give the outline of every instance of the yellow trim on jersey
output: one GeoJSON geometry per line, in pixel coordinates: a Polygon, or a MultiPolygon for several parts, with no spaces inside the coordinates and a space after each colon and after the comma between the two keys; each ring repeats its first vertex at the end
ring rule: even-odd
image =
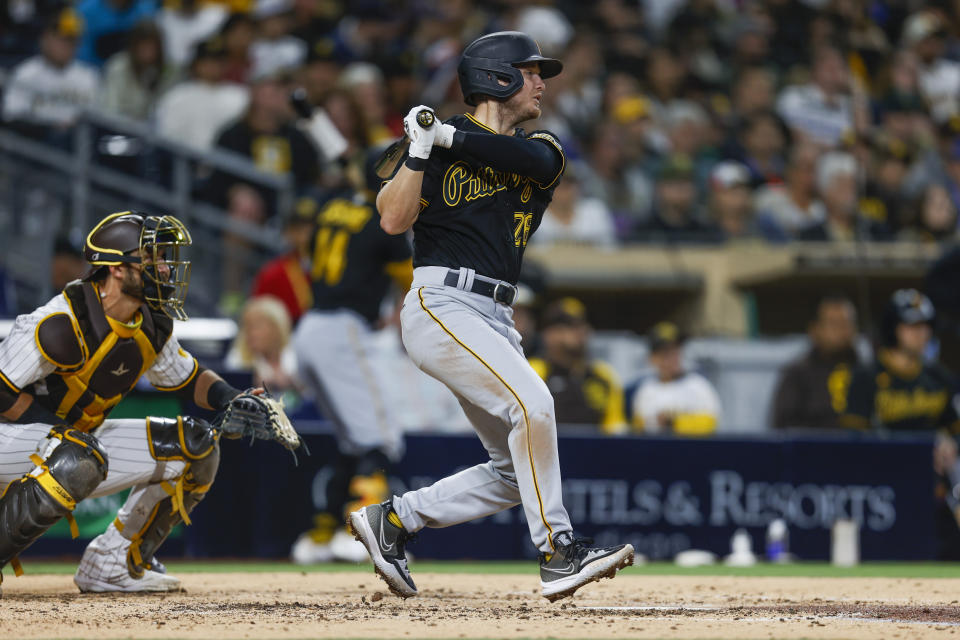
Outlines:
{"type": "Polygon", "coordinates": [[[526,427],[526,441],[530,465],[533,478],[534,487],[538,502],[541,520],[548,530],[548,540],[551,550],[555,550],[552,539],[554,533],[545,516],[543,504],[536,473],[532,449],[530,424],[526,408],[519,396],[514,390],[485,360],[453,334],[434,313],[427,308],[423,295],[421,286],[418,290],[418,296],[423,309],[454,341],[466,350],[487,368],[508,390],[513,396],[521,407],[526,427]]]}
{"type": "Polygon", "coordinates": [[[499,133],[488,126],[479,121],[474,115],[469,113],[463,114],[470,120],[478,126],[491,133],[495,134],[500,135],[499,133]]]}
{"type": "Polygon", "coordinates": [[[38,322],[34,330],[34,338],[36,346],[44,359],[61,369],[72,369],[82,366],[85,359],[86,354],[83,348],[83,340],[75,319],[70,313],[59,311],[47,315],[38,322]],[[81,360],[79,363],[71,364],[60,363],[49,355],[44,349],[39,339],[39,329],[44,322],[55,315],[65,315],[70,322],[75,336],[81,349],[81,360]]]}
{"type": "Polygon", "coordinates": [[[197,374],[199,370],[199,364],[195,357],[193,360],[194,365],[191,374],[187,377],[185,381],[178,385],[170,387],[165,387],[154,385],[153,386],[160,391],[169,392],[177,391],[185,387],[190,384],[197,374]]]}
{"type": "Polygon", "coordinates": [[[5,376],[1,370],[0,372],[0,380],[8,386],[12,390],[17,394],[21,393],[21,389],[14,384],[5,376]]]}
{"type": "Polygon", "coordinates": [[[133,322],[129,323],[124,323],[105,314],[105,317],[114,333],[123,338],[129,338],[134,337],[135,333],[139,330],[142,324],[143,318],[141,313],[137,311],[137,315],[133,322]]]}
{"type": "MultiPolygon", "coordinates": [[[[527,138],[529,140],[543,140],[552,145],[559,153],[561,157],[561,167],[555,178],[548,185],[541,185],[537,183],[542,189],[547,189],[554,185],[560,178],[563,174],[565,169],[565,155],[562,149],[556,141],[544,135],[538,135],[536,132],[527,138]]],[[[536,182],[536,181],[531,178],[531,181],[536,182]]]]}

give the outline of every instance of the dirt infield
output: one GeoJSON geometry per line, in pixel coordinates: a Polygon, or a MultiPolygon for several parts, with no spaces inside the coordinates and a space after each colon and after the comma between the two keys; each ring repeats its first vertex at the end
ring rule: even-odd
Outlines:
{"type": "Polygon", "coordinates": [[[960,638],[960,579],[674,577],[641,575],[630,569],[616,578],[588,586],[573,598],[551,604],[539,596],[537,575],[416,574],[421,596],[404,602],[390,595],[372,573],[262,573],[182,574],[186,593],[130,596],[78,594],[69,576],[26,576],[6,579],[0,607],[0,639],[71,638],[415,638],[845,638],[960,638]]]}

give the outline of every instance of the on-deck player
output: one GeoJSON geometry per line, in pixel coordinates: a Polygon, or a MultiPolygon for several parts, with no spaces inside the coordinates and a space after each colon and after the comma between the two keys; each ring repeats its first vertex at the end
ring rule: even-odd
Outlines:
{"type": "Polygon", "coordinates": [[[78,501],[133,488],[113,523],[87,546],[74,579],[81,591],[171,591],[180,589],[180,580],[167,574],[153,555],[176,524],[190,521],[188,515],[211,486],[219,464],[219,433],[203,420],[191,417],[110,420],[107,416],[143,375],[159,390],[175,392],[203,407],[222,410],[240,393],[186,352],[172,334],[173,319],[186,319],[183,307],[191,263],[180,258],[180,250],[192,241],[184,225],[172,216],[156,216],[127,211],[108,215],[88,234],[83,255],[92,268],[84,279],[70,283],[63,292],[33,312],[17,318],[9,335],[0,345],[0,487],[5,487],[0,498],[0,568],[11,562],[19,574],[17,555],[63,517],[70,519],[78,501]]]}
{"type": "Polygon", "coordinates": [[[417,115],[427,107],[413,108],[403,122],[411,142],[406,161],[376,199],[384,230],[396,234],[414,229],[414,280],[400,316],[404,345],[416,366],[445,383],[455,394],[489,454],[490,460],[419,489],[351,513],[351,526],[370,553],[376,569],[396,595],[408,597],[418,593],[407,566],[404,547],[412,534],[423,527],[444,527],[480,518],[522,503],[533,542],[540,552],[542,594],[552,601],[569,595],[588,582],[613,575],[634,560],[631,545],[592,549],[586,539],[574,538],[562,499],[553,398],[545,384],[524,358],[511,312],[524,249],[531,234],[537,229],[566,163],[557,138],[547,130],[524,134],[516,125],[539,116],[545,80],[560,73],[562,63],[542,56],[534,40],[521,32],[499,32],[479,38],[465,49],[457,70],[465,101],[477,109],[438,125],[417,115]]]}

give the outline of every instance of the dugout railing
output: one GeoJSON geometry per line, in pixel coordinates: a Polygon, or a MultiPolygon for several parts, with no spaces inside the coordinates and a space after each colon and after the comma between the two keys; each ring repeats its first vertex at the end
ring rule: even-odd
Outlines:
{"type": "Polygon", "coordinates": [[[223,292],[230,290],[230,283],[249,283],[258,266],[282,249],[283,243],[278,222],[261,226],[230,219],[225,210],[207,198],[202,185],[217,171],[274,196],[278,220],[293,207],[294,189],[291,176],[262,173],[247,157],[223,150],[201,152],[163,138],[147,124],[94,111],[85,111],[68,136],[54,142],[25,135],[11,128],[0,127],[0,246],[18,310],[33,308],[54,294],[50,281],[50,261],[57,236],[68,238],[75,247],[81,246],[86,232],[101,216],[114,211],[133,209],[174,214],[185,222],[193,235],[195,247],[191,254],[194,265],[187,305],[190,314],[211,316],[223,311],[223,292]],[[231,260],[225,261],[224,235],[233,237],[231,260]],[[230,272],[223,266],[229,262],[230,272]]]}

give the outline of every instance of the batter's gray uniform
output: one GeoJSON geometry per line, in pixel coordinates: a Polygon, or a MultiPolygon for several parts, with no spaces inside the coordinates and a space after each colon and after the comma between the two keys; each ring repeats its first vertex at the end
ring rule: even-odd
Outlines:
{"type": "Polygon", "coordinates": [[[525,359],[512,319],[512,308],[483,295],[469,292],[477,275],[470,269],[460,269],[459,288],[442,285],[450,269],[439,267],[417,267],[401,315],[404,344],[412,360],[421,369],[445,383],[456,396],[490,456],[490,460],[394,499],[394,506],[405,528],[412,533],[426,526],[443,527],[486,516],[522,503],[534,545],[542,551],[550,552],[552,534],[572,529],[563,505],[553,402],[549,389],[525,359]]]}

